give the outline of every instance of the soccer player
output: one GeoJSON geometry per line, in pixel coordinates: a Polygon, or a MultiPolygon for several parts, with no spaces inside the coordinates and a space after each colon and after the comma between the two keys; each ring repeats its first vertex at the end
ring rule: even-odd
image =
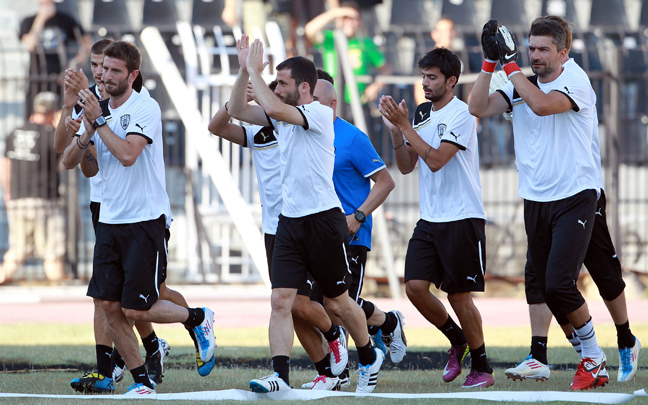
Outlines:
{"type": "Polygon", "coordinates": [[[571,384],[571,390],[586,390],[605,385],[608,381],[605,355],[598,345],[591,317],[586,303],[575,284],[588,248],[595,220],[596,204],[600,194],[600,169],[595,161],[592,146],[597,119],[595,108],[595,95],[587,76],[563,67],[562,61],[566,59],[566,33],[559,22],[541,17],[533,22],[530,29],[528,50],[534,76],[527,78],[522,75],[517,63],[517,46],[509,31],[492,20],[485,24],[482,36],[482,46],[486,60],[475,84],[470,101],[470,112],[477,117],[486,117],[512,111],[516,155],[519,177],[519,194],[524,200],[524,214],[529,254],[540,289],[553,313],[567,318],[580,338],[583,358],[571,384]],[[488,96],[488,92],[491,76],[498,59],[511,82],[503,89],[488,96]]]}
{"type": "MultiPolygon", "coordinates": [[[[598,134],[598,122],[594,122],[592,144],[592,152],[598,168],[598,178],[601,190],[601,195],[597,202],[594,226],[584,262],[608,309],[616,327],[619,356],[619,368],[617,378],[619,382],[631,381],[636,374],[638,367],[638,357],[640,350],[640,341],[632,334],[629,324],[625,295],[625,283],[622,277],[622,269],[613,244],[606,221],[606,201],[601,167],[600,146],[598,134]]],[[[539,287],[528,253],[525,269],[525,290],[531,322],[532,336],[530,355],[514,367],[508,369],[504,372],[509,378],[545,380],[550,376],[547,358],[547,340],[552,314],[539,287]]],[[[582,354],[580,340],[565,315],[557,315],[556,319],[578,354],[582,354]]],[[[558,22],[567,34],[565,47],[569,53],[572,41],[572,33],[570,23],[559,16],[546,16],[545,18],[558,22]]],[[[564,69],[571,70],[576,74],[587,75],[573,59],[562,61],[564,69]]]]}
{"type": "Polygon", "coordinates": [[[463,388],[488,387],[494,384],[493,370],[488,363],[484,341],[481,316],[471,297],[473,291],[484,291],[485,257],[485,219],[479,174],[478,147],[475,118],[469,114],[467,105],[455,97],[452,90],[460,77],[461,64],[458,56],[444,48],[438,48],[430,51],[418,61],[423,77],[423,88],[427,102],[417,107],[413,125],[408,121],[408,110],[404,100],[397,104],[390,95],[381,97],[379,108],[391,133],[398,167],[402,174],[412,173],[418,161],[421,217],[409,242],[405,264],[406,291],[409,299],[424,317],[441,331],[450,341],[449,359],[443,373],[443,381],[452,382],[461,372],[462,363],[469,351],[472,359],[471,371],[463,384],[463,388]],[[461,324],[461,329],[447,312],[441,301],[429,292],[431,282],[447,293],[449,301],[461,324]]]}
{"type": "Polygon", "coordinates": [[[110,99],[100,101],[87,89],[79,91],[80,104],[84,105],[82,135],[66,148],[63,160],[65,168],[71,169],[80,164],[91,141],[96,146],[97,158],[95,172],[101,167],[102,173],[101,185],[103,193],[98,226],[92,277],[88,290],[88,295],[101,301],[110,336],[119,350],[136,383],[129,387],[127,395],[146,395],[155,394],[154,386],[143,363],[130,322],[182,323],[193,330],[199,345],[201,361],[208,362],[214,356],[213,312],[206,308],[186,308],[160,298],[161,286],[166,277],[166,232],[171,220],[170,206],[162,175],[164,170],[160,108],[153,99],[133,90],[133,85],[139,74],[141,55],[136,45],[117,40],[104,49],[103,73],[102,80],[110,99]]]}
{"type": "Polygon", "coordinates": [[[289,356],[293,341],[293,328],[291,310],[299,288],[306,284],[308,272],[319,283],[323,291],[325,307],[339,318],[348,328],[357,345],[360,365],[357,392],[372,392],[375,388],[378,374],[384,358],[383,352],[373,347],[367,331],[366,320],[360,307],[346,294],[350,277],[346,256],[348,232],[344,215],[332,182],[334,158],[333,139],[333,110],[312,100],[317,74],[314,64],[305,58],[297,57],[288,59],[277,66],[277,86],[273,95],[260,75],[263,68],[263,44],[257,40],[250,46],[245,35],[237,44],[240,60],[247,60],[241,66],[228,107],[232,116],[243,121],[264,126],[270,125],[276,130],[280,152],[283,207],[279,219],[271,268],[273,292],[271,297],[272,307],[269,331],[270,348],[273,359],[274,374],[250,381],[250,388],[256,392],[271,392],[290,389],[289,374],[289,356]],[[260,106],[247,105],[244,94],[248,77],[260,106]]]}

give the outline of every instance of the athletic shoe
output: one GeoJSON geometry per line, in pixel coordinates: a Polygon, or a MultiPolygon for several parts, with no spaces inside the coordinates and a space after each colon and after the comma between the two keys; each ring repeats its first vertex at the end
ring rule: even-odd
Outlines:
{"type": "Polygon", "coordinates": [[[452,345],[448,352],[449,354],[449,359],[444,369],[443,374],[443,382],[450,382],[452,381],[461,374],[462,366],[464,360],[469,352],[469,348],[467,344],[456,347],[452,345]]]}
{"type": "Polygon", "coordinates": [[[638,368],[638,357],[641,347],[640,342],[635,336],[635,345],[631,348],[618,349],[619,351],[619,361],[618,378],[617,378],[619,382],[625,382],[629,381],[634,378],[637,372],[638,368]]]}
{"type": "Polygon", "coordinates": [[[212,357],[211,360],[207,362],[203,362],[198,351],[196,351],[196,360],[197,368],[199,375],[204,377],[205,376],[209,375],[214,367],[215,363],[215,356],[212,357]]]}
{"type": "Polygon", "coordinates": [[[314,390],[324,390],[328,391],[339,390],[339,385],[340,379],[337,377],[328,377],[324,375],[318,375],[313,382],[302,385],[302,388],[305,388],[306,385],[310,385],[309,389],[314,390]]]}
{"type": "Polygon", "coordinates": [[[485,372],[480,372],[472,370],[468,375],[465,381],[461,388],[486,388],[492,386],[495,382],[493,374],[485,372]]]}
{"type": "Polygon", "coordinates": [[[170,348],[168,344],[164,339],[158,338],[158,348],[153,354],[149,355],[147,354],[145,358],[145,365],[150,379],[156,384],[161,384],[164,374],[164,360],[168,355],[170,348]]]}
{"type": "Polygon", "coordinates": [[[204,319],[201,324],[193,328],[198,344],[199,353],[202,361],[207,362],[213,357],[216,346],[213,328],[213,312],[208,308],[204,307],[204,319]]]}
{"type": "Polygon", "coordinates": [[[603,355],[600,359],[585,358],[579,363],[578,368],[570,387],[571,390],[589,390],[606,385],[609,380],[609,376],[605,368],[606,360],[604,352],[603,355]]]}
{"type": "Polygon", "coordinates": [[[550,370],[548,366],[534,359],[529,355],[514,368],[510,368],[505,371],[505,375],[510,379],[516,380],[533,379],[540,381],[548,380],[550,374],[550,370]]]}
{"type": "Polygon", "coordinates": [[[386,356],[388,348],[387,347],[383,341],[382,337],[383,337],[382,331],[379,329],[377,333],[371,337],[374,346],[381,350],[386,356]]]}
{"type": "Polygon", "coordinates": [[[395,329],[388,335],[383,334],[382,339],[384,343],[389,349],[391,361],[394,363],[399,363],[405,355],[407,348],[407,343],[403,328],[404,322],[404,317],[400,311],[395,310],[390,312],[396,316],[397,323],[395,329]]]}
{"type": "Polygon", "coordinates": [[[372,365],[360,365],[356,374],[358,374],[356,393],[370,393],[374,391],[376,387],[378,373],[384,361],[384,354],[381,350],[374,348],[376,355],[376,359],[372,365]]]}
{"type": "Polygon", "coordinates": [[[113,379],[106,377],[102,374],[95,371],[90,373],[86,373],[83,377],[72,380],[70,384],[73,389],[79,392],[87,394],[106,393],[110,393],[114,392],[114,388],[113,379]]]}
{"type": "Polygon", "coordinates": [[[340,380],[338,387],[338,390],[341,390],[342,388],[346,388],[350,386],[349,370],[347,366],[342,374],[341,373],[338,377],[340,380]]]}
{"type": "Polygon", "coordinates": [[[344,370],[348,362],[348,355],[346,334],[346,330],[342,326],[338,326],[339,330],[339,337],[335,341],[329,342],[330,364],[331,369],[331,373],[336,376],[340,375],[344,370]]]}
{"type": "Polygon", "coordinates": [[[112,375],[112,376],[114,383],[119,383],[123,380],[125,372],[127,369],[127,367],[124,363],[124,366],[122,367],[116,364],[114,364],[112,375]]]}
{"type": "Polygon", "coordinates": [[[272,392],[283,391],[293,389],[283,380],[279,376],[276,372],[272,374],[259,379],[255,379],[251,380],[249,384],[250,388],[253,392],[260,393],[267,393],[272,392]]]}
{"type": "Polygon", "coordinates": [[[127,398],[130,397],[134,397],[149,396],[154,397],[156,396],[156,392],[154,388],[151,388],[141,383],[136,383],[129,386],[126,393],[122,396],[127,398]]]}

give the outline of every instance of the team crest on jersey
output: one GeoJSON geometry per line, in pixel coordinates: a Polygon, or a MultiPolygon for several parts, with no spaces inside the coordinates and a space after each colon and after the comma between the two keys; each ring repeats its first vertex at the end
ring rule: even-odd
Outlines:
{"type": "Polygon", "coordinates": [[[447,129],[447,125],[442,123],[443,124],[439,124],[437,128],[439,138],[442,138],[445,133],[447,129]]]}
{"type": "Polygon", "coordinates": [[[125,130],[126,130],[130,122],[130,116],[129,114],[125,114],[120,117],[120,121],[121,127],[125,130]]]}

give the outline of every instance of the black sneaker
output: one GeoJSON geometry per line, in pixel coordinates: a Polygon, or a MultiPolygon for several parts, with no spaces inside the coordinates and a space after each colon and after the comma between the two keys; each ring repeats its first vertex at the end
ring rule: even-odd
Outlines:
{"type": "Polygon", "coordinates": [[[164,339],[158,338],[158,350],[149,356],[147,353],[145,360],[145,365],[150,379],[156,384],[161,384],[164,373],[164,360],[168,354],[170,349],[169,345],[164,339]]]}

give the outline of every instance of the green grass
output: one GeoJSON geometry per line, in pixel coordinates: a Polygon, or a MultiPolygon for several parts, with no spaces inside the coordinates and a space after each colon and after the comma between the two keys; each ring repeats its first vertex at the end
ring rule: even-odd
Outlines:
{"type": "MultiPolygon", "coordinates": [[[[0,392],[52,394],[68,395],[73,393],[69,386],[70,380],[82,375],[79,369],[94,365],[94,345],[91,325],[20,324],[0,326],[0,363],[40,366],[67,365],[71,370],[0,372],[0,392]]],[[[195,371],[194,360],[195,353],[184,328],[176,326],[156,325],[157,335],[167,340],[172,347],[164,382],[159,389],[160,393],[238,389],[248,390],[248,380],[271,373],[270,367],[252,368],[244,365],[247,361],[270,358],[266,328],[222,329],[217,331],[217,357],[234,359],[241,367],[217,367],[207,378],[200,378],[195,371]]],[[[440,369],[432,370],[386,370],[381,372],[377,392],[444,393],[461,391],[462,376],[449,385],[442,382],[440,369]]],[[[528,355],[530,327],[497,328],[485,327],[485,336],[489,358],[494,363],[512,365],[528,355]]],[[[493,388],[498,391],[567,391],[574,372],[567,370],[553,370],[549,381],[543,382],[528,381],[514,382],[505,378],[503,366],[495,369],[496,384],[493,388]]],[[[431,328],[406,329],[410,352],[445,352],[449,346],[441,333],[431,328]]],[[[576,365],[578,360],[576,354],[557,327],[552,327],[549,338],[549,362],[576,365]]],[[[611,384],[596,391],[630,393],[648,386],[648,355],[640,357],[641,370],[634,381],[622,385],[616,382],[616,371],[610,370],[611,384]]],[[[597,336],[607,355],[609,366],[618,365],[615,328],[611,325],[597,325],[597,336]]],[[[391,404],[411,403],[411,400],[333,398],[316,401],[320,404],[352,403],[391,404]]],[[[302,369],[294,367],[291,373],[291,384],[297,387],[315,377],[314,369],[309,367],[302,369]]],[[[1,398],[0,403],[41,404],[86,403],[82,400],[12,399],[1,398]]],[[[648,325],[632,325],[633,331],[639,337],[648,335],[648,325]]],[[[292,358],[304,357],[304,350],[296,343],[292,358]]],[[[117,393],[123,393],[131,378],[127,374],[126,381],[117,386],[117,393]]],[[[448,404],[471,403],[476,401],[444,400],[448,404]]],[[[92,404],[113,402],[94,400],[92,404]]]]}

